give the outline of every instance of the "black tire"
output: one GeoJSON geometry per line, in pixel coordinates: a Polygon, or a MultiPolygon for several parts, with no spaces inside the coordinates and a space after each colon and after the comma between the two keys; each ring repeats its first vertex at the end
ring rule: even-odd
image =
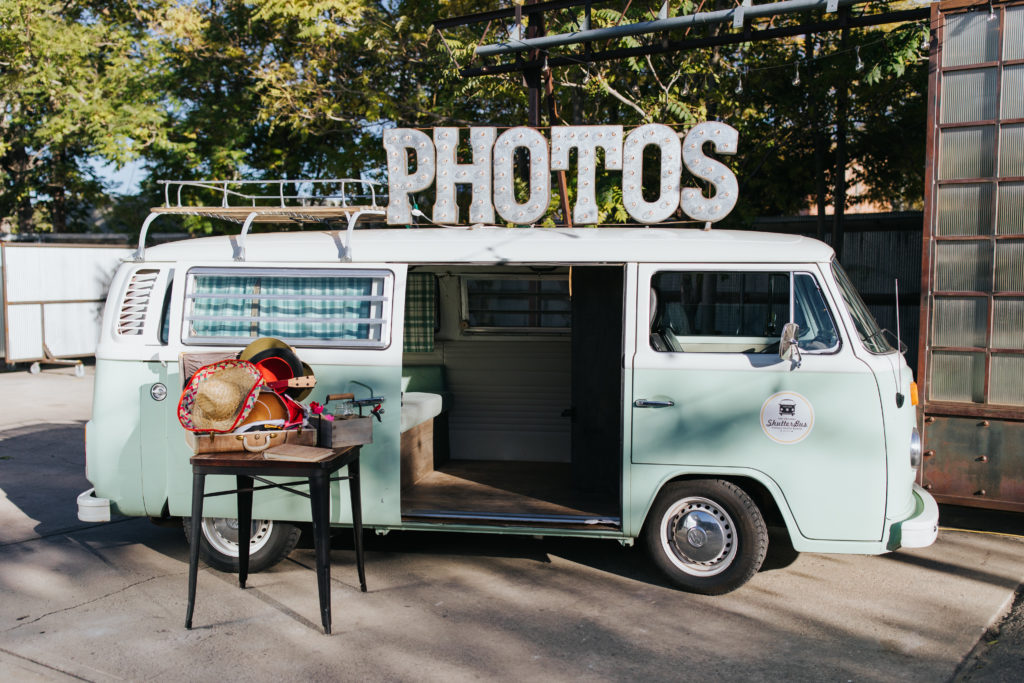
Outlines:
{"type": "Polygon", "coordinates": [[[644,543],[654,563],[674,584],[687,591],[708,595],[720,595],[737,589],[755,575],[765,558],[768,544],[768,533],[762,514],[755,503],[742,489],[726,481],[709,479],[673,482],[666,485],[659,494],[647,518],[644,533],[644,543]]]}
{"type": "MultiPolygon", "coordinates": [[[[290,523],[270,520],[253,520],[250,545],[249,574],[256,573],[272,567],[286,557],[295,548],[300,536],[300,528],[290,523]]],[[[207,565],[224,572],[238,572],[238,547],[237,520],[221,518],[204,518],[201,527],[200,556],[207,565]]],[[[186,539],[190,542],[190,517],[184,517],[183,522],[186,539]]]]}

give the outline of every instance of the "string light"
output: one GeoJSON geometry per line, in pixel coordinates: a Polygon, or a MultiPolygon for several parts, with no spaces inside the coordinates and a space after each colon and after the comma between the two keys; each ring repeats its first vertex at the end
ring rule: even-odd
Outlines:
{"type": "Polygon", "coordinates": [[[989,5],[989,14],[988,21],[994,21],[998,18],[994,10],[994,5],[993,0],[990,0],[989,5]]]}
{"type": "Polygon", "coordinates": [[[736,91],[737,94],[743,94],[743,73],[739,73],[736,91]]]}
{"type": "Polygon", "coordinates": [[[858,72],[862,71],[864,66],[860,56],[860,47],[859,45],[855,47],[856,59],[856,65],[855,67],[858,72]]]}
{"type": "Polygon", "coordinates": [[[795,74],[792,83],[795,87],[800,85],[800,74],[799,67],[800,63],[799,60],[795,62],[795,74]]]}

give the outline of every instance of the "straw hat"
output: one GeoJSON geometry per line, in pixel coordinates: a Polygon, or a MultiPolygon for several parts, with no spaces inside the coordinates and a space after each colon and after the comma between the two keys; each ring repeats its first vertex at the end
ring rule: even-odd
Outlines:
{"type": "Polygon", "coordinates": [[[189,381],[182,394],[178,407],[179,420],[185,429],[197,432],[231,432],[249,414],[256,400],[263,377],[254,364],[241,360],[225,360],[200,368],[189,381]]]}

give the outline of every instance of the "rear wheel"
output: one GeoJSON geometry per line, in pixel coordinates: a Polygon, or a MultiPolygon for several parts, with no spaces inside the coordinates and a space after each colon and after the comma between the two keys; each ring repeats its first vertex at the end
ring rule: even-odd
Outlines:
{"type": "MultiPolygon", "coordinates": [[[[283,559],[295,548],[300,536],[300,530],[297,526],[284,522],[269,520],[253,520],[250,538],[249,573],[256,573],[271,567],[283,559]]],[[[237,572],[239,568],[238,564],[239,548],[238,520],[223,518],[203,518],[201,526],[200,556],[206,564],[216,569],[227,572],[237,572]]],[[[190,518],[185,517],[183,521],[186,538],[190,541],[190,518]]]]}
{"type": "Polygon", "coordinates": [[[766,555],[768,540],[767,528],[758,507],[742,489],[724,480],[694,480],[668,483],[659,494],[649,514],[645,529],[645,545],[655,564],[673,583],[688,591],[710,595],[724,594],[741,586],[757,572],[766,555]]]}

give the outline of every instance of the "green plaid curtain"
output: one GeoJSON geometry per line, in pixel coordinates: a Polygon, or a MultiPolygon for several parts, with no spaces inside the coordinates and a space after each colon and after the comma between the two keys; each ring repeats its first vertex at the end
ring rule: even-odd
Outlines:
{"type": "Polygon", "coordinates": [[[356,340],[379,339],[383,317],[383,305],[380,295],[374,296],[374,286],[382,279],[371,277],[312,277],[197,275],[192,295],[191,335],[197,337],[236,338],[276,337],[285,340],[356,340]]]}
{"type": "Polygon", "coordinates": [[[408,352],[430,352],[434,350],[435,308],[435,276],[430,273],[409,273],[406,288],[405,321],[403,351],[408,352]]]}
{"type": "Polygon", "coordinates": [[[253,300],[244,296],[256,291],[260,278],[247,277],[202,275],[195,278],[195,292],[191,314],[197,318],[190,323],[193,335],[205,337],[251,337],[251,321],[246,319],[252,316],[253,300]]]}
{"type": "Polygon", "coordinates": [[[289,320],[259,321],[259,335],[280,338],[347,339],[370,339],[370,326],[366,324],[336,320],[340,318],[359,319],[380,318],[380,303],[375,306],[368,300],[333,299],[338,296],[353,297],[368,297],[372,295],[373,280],[369,278],[264,278],[262,293],[268,295],[304,295],[302,300],[268,299],[261,301],[260,318],[289,318],[289,320]],[[375,316],[373,308],[377,309],[375,316]]]}

